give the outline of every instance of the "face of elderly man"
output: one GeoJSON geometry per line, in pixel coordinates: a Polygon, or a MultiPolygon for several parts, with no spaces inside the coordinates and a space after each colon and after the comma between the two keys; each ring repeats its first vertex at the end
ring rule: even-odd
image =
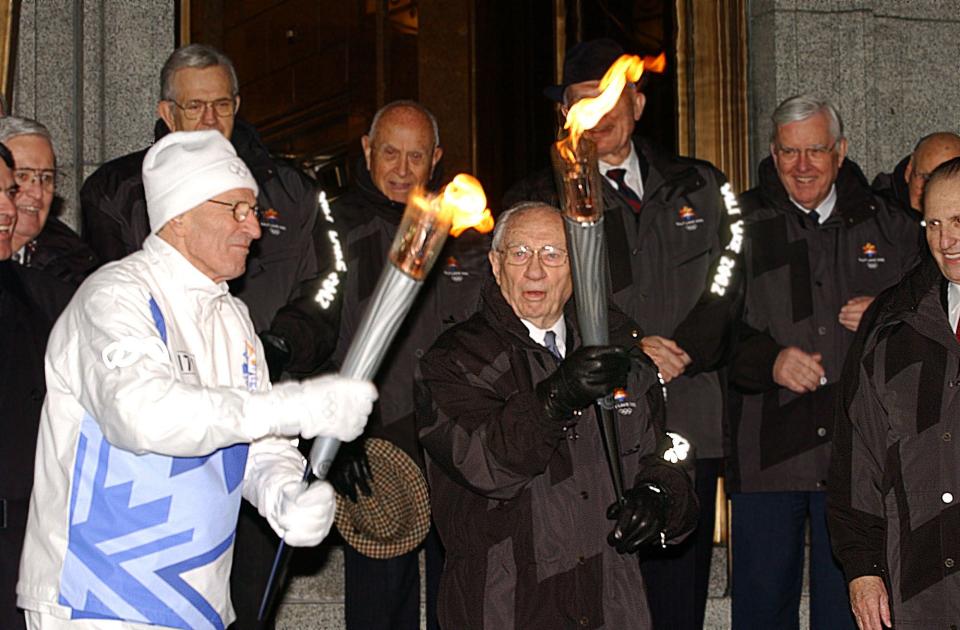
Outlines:
{"type": "Polygon", "coordinates": [[[927,243],[932,255],[944,276],[951,282],[960,284],[960,178],[950,177],[937,180],[926,187],[926,193],[923,201],[927,243]]]}
{"type": "Polygon", "coordinates": [[[244,210],[243,206],[233,211],[233,205],[241,202],[252,208],[256,203],[256,198],[251,189],[239,188],[221,193],[197,207],[170,221],[165,227],[173,232],[174,238],[170,240],[186,259],[214,282],[228,281],[243,274],[251,243],[260,237],[261,231],[256,213],[250,210],[243,220],[237,220],[237,215],[244,210]]]}
{"type": "Polygon", "coordinates": [[[529,321],[539,328],[549,328],[558,320],[572,293],[571,276],[568,259],[559,266],[543,265],[541,248],[547,246],[566,251],[566,242],[562,218],[559,214],[548,209],[534,208],[515,216],[507,226],[501,246],[504,251],[491,251],[489,257],[495,278],[505,299],[518,317],[529,321]],[[510,264],[508,250],[520,245],[539,251],[523,264],[510,264]]]}
{"type": "Polygon", "coordinates": [[[223,66],[217,65],[204,68],[181,68],[174,73],[171,81],[176,101],[161,101],[158,105],[158,114],[172,131],[217,130],[226,138],[231,138],[236,112],[239,106],[240,98],[232,94],[228,70],[223,66]]]}
{"type": "Polygon", "coordinates": [[[770,148],[779,179],[793,200],[808,210],[813,210],[828,196],[847,151],[846,139],[836,140],[830,132],[828,115],[822,111],[806,119],[783,125],[778,128],[775,141],[770,148]]]}
{"type": "Polygon", "coordinates": [[[17,222],[18,214],[12,193],[14,184],[13,174],[10,168],[0,160],[0,260],[6,260],[10,258],[15,250],[13,243],[14,230],[17,222]]]}
{"type": "Polygon", "coordinates": [[[920,210],[921,206],[923,193],[926,183],[934,169],[941,164],[960,155],[960,137],[950,133],[937,133],[923,141],[911,157],[904,174],[908,185],[911,208],[920,210]]]}
{"type": "Polygon", "coordinates": [[[410,192],[417,187],[425,187],[433,173],[434,168],[442,155],[442,148],[434,146],[433,126],[428,117],[413,107],[397,106],[383,113],[377,123],[373,136],[363,136],[361,140],[367,167],[376,186],[387,198],[395,202],[405,203],[410,192]]]}
{"type": "Polygon", "coordinates": [[[50,143],[45,137],[34,134],[26,134],[9,138],[5,143],[13,154],[16,167],[14,177],[19,186],[19,192],[16,198],[18,217],[12,248],[17,251],[38,236],[48,219],[55,191],[55,159],[53,149],[50,143]]]}
{"type": "MultiPolygon", "coordinates": [[[[630,145],[636,122],[640,119],[645,105],[645,96],[629,83],[622,92],[614,108],[603,117],[593,129],[585,132],[585,136],[596,144],[599,158],[607,163],[617,165],[622,163],[630,154],[630,145]]],[[[577,101],[599,95],[599,81],[586,81],[570,85],[564,94],[566,104],[563,110],[564,116],[577,101]]]]}

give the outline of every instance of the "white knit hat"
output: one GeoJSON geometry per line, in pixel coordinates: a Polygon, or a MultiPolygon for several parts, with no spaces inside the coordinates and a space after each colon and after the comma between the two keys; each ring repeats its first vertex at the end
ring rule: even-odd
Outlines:
{"type": "Polygon", "coordinates": [[[156,233],[170,220],[196,207],[219,194],[232,189],[247,188],[258,194],[258,186],[245,163],[238,157],[233,146],[222,134],[215,130],[173,132],[163,137],[148,150],[143,163],[142,172],[148,215],[152,234],[156,233]]]}

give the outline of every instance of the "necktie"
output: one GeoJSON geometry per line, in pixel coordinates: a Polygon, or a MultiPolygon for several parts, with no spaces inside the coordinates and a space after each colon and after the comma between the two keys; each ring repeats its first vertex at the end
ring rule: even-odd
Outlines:
{"type": "Polygon", "coordinates": [[[814,225],[818,227],[820,223],[820,214],[815,210],[811,210],[808,214],[809,219],[814,222],[814,225]]]}
{"type": "Polygon", "coordinates": [[[960,320],[958,320],[958,324],[955,333],[957,340],[960,341],[960,320]]]}
{"type": "Polygon", "coordinates": [[[617,185],[618,190],[628,203],[634,213],[639,214],[642,207],[642,201],[635,191],[628,186],[625,181],[626,169],[620,168],[616,168],[607,170],[606,176],[617,185]]]}
{"type": "Polygon", "coordinates": [[[545,333],[544,342],[543,344],[557,361],[562,361],[563,358],[557,345],[556,340],[556,332],[551,330],[545,333]]]}

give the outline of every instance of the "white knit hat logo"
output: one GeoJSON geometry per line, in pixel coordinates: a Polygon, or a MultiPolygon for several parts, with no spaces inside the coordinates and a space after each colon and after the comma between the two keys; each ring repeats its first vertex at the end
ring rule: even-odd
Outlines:
{"type": "Polygon", "coordinates": [[[156,233],[170,220],[196,207],[219,194],[232,189],[247,188],[258,194],[258,186],[244,162],[238,157],[233,146],[222,134],[214,130],[169,133],[147,151],[142,167],[143,181],[151,232],[156,233]]]}

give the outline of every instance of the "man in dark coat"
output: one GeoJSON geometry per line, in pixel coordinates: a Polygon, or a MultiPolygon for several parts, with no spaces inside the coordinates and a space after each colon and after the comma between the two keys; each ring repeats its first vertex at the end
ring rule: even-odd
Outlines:
{"type": "MultiPolygon", "coordinates": [[[[161,97],[158,107],[157,137],[172,131],[215,129],[228,138],[257,181],[262,237],[253,244],[243,275],[230,282],[231,293],[244,301],[264,346],[271,379],[276,382],[285,374],[304,375],[314,372],[327,360],[336,342],[340,303],[338,287],[345,269],[337,245],[336,229],[324,197],[312,180],[293,167],[271,157],[253,127],[235,118],[240,104],[237,77],[231,60],[210,46],[195,44],[175,50],[161,70],[161,97]]],[[[150,231],[141,173],[145,150],[109,161],[88,178],[80,191],[84,237],[106,263],[138,250],[150,231]]],[[[273,627],[272,619],[263,625],[257,621],[260,599],[272,565],[277,539],[255,509],[244,503],[238,525],[231,588],[238,619],[235,629],[273,627]]]]}
{"type": "Polygon", "coordinates": [[[830,449],[832,412],[843,359],[868,305],[884,289],[898,282],[917,260],[919,236],[916,221],[872,192],[859,168],[846,158],[847,144],[838,112],[829,102],[803,94],[786,100],[773,113],[774,132],[770,146],[771,156],[760,163],[760,184],[740,199],[745,220],[743,254],[745,297],[742,333],[731,362],[730,454],[726,479],[732,502],[733,579],[732,604],[733,628],[797,628],[806,527],[809,516],[811,628],[853,627],[843,577],[831,554],[825,519],[826,480],[830,449]]]}
{"type": "Polygon", "coordinates": [[[441,627],[463,629],[652,628],[637,559],[631,555],[641,547],[676,542],[696,524],[696,498],[685,467],[665,461],[664,433],[654,414],[661,400],[654,366],[641,353],[627,354],[640,332],[617,308],[609,311],[611,346],[582,347],[578,333],[563,223],[558,210],[536,201],[517,205],[500,217],[489,256],[496,282],[486,283],[479,313],[443,334],[420,363],[426,396],[418,404],[434,517],[447,551],[438,609],[441,627]],[[622,463],[627,490],[622,503],[616,503],[593,401],[613,392],[622,452],[611,454],[622,463]]]}
{"type": "Polygon", "coordinates": [[[957,395],[960,354],[957,331],[960,308],[960,157],[936,167],[927,184],[923,202],[926,239],[931,255],[900,284],[881,295],[866,316],[844,366],[829,478],[828,515],[833,547],[848,581],[852,609],[862,630],[946,628],[960,626],[960,576],[955,569],[960,558],[960,520],[958,516],[960,465],[952,437],[960,432],[960,399],[957,395]]]}
{"type": "Polygon", "coordinates": [[[13,176],[18,187],[16,202],[19,218],[13,242],[13,260],[24,266],[41,270],[70,284],[77,285],[98,266],[97,258],[92,249],[69,227],[51,213],[55,198],[57,174],[56,158],[50,133],[44,125],[34,120],[10,116],[0,118],[0,141],[7,145],[14,156],[17,166],[13,176]]]}
{"type": "MultiPolygon", "coordinates": [[[[341,362],[355,334],[375,288],[404,211],[408,195],[416,188],[436,189],[439,179],[437,165],[442,155],[435,117],[421,105],[411,101],[396,101],[385,106],[375,115],[369,133],[362,139],[364,158],[357,166],[352,188],[334,203],[348,270],[343,289],[342,323],[335,358],[341,362]]],[[[403,449],[414,461],[422,462],[414,415],[414,373],[419,359],[443,330],[466,319],[476,311],[481,283],[489,274],[486,258],[488,238],[470,229],[458,238],[449,238],[374,380],[381,395],[363,436],[384,439],[403,449]]],[[[346,622],[348,630],[403,630],[420,628],[418,549],[391,559],[370,559],[348,545],[344,545],[346,622]]],[[[369,468],[361,439],[342,446],[328,478],[342,496],[356,498],[358,492],[369,492],[369,468]]],[[[437,535],[431,531],[426,540],[426,612],[428,628],[436,629],[435,598],[443,558],[437,535]]]]}
{"type": "Polygon", "coordinates": [[[42,271],[11,262],[18,213],[15,203],[17,192],[12,170],[14,164],[11,152],[0,143],[0,325],[0,375],[4,439],[0,443],[0,458],[4,463],[4,473],[0,478],[0,605],[0,628],[18,630],[26,627],[23,615],[17,610],[15,589],[20,555],[24,539],[30,493],[32,487],[38,426],[45,393],[44,354],[48,335],[55,320],[70,298],[74,287],[42,271]]]}
{"type": "MultiPolygon", "coordinates": [[[[723,456],[722,426],[723,390],[717,368],[723,361],[737,310],[736,291],[723,295],[724,287],[737,282],[725,275],[723,288],[716,281],[719,272],[732,270],[721,262],[735,260],[737,251],[725,252],[731,241],[731,225],[740,219],[734,192],[721,172],[708,162],[667,154],[633,132],[643,112],[646,98],[637,85],[627,84],[614,108],[585,136],[597,144],[601,177],[611,286],[614,302],[647,333],[639,345],[655,362],[667,384],[667,429],[683,435],[696,447],[696,484],[701,507],[699,530],[683,544],[667,550],[646,552],[643,567],[654,625],[661,630],[699,630],[703,625],[712,550],[717,479],[723,456]]],[[[561,104],[564,115],[577,100],[596,94],[598,83],[610,65],[624,52],[616,42],[604,39],[585,42],[572,48],[565,57],[563,83],[547,89],[547,95],[561,104]]],[[[559,204],[552,172],[547,171],[516,184],[506,195],[505,205],[527,199],[559,204]]]]}
{"type": "Polygon", "coordinates": [[[891,173],[882,173],[877,175],[872,184],[872,188],[877,192],[887,196],[904,207],[922,214],[921,206],[924,187],[932,172],[939,165],[955,157],[960,156],[960,137],[951,132],[942,131],[929,134],[919,140],[911,154],[900,161],[891,173]]]}

